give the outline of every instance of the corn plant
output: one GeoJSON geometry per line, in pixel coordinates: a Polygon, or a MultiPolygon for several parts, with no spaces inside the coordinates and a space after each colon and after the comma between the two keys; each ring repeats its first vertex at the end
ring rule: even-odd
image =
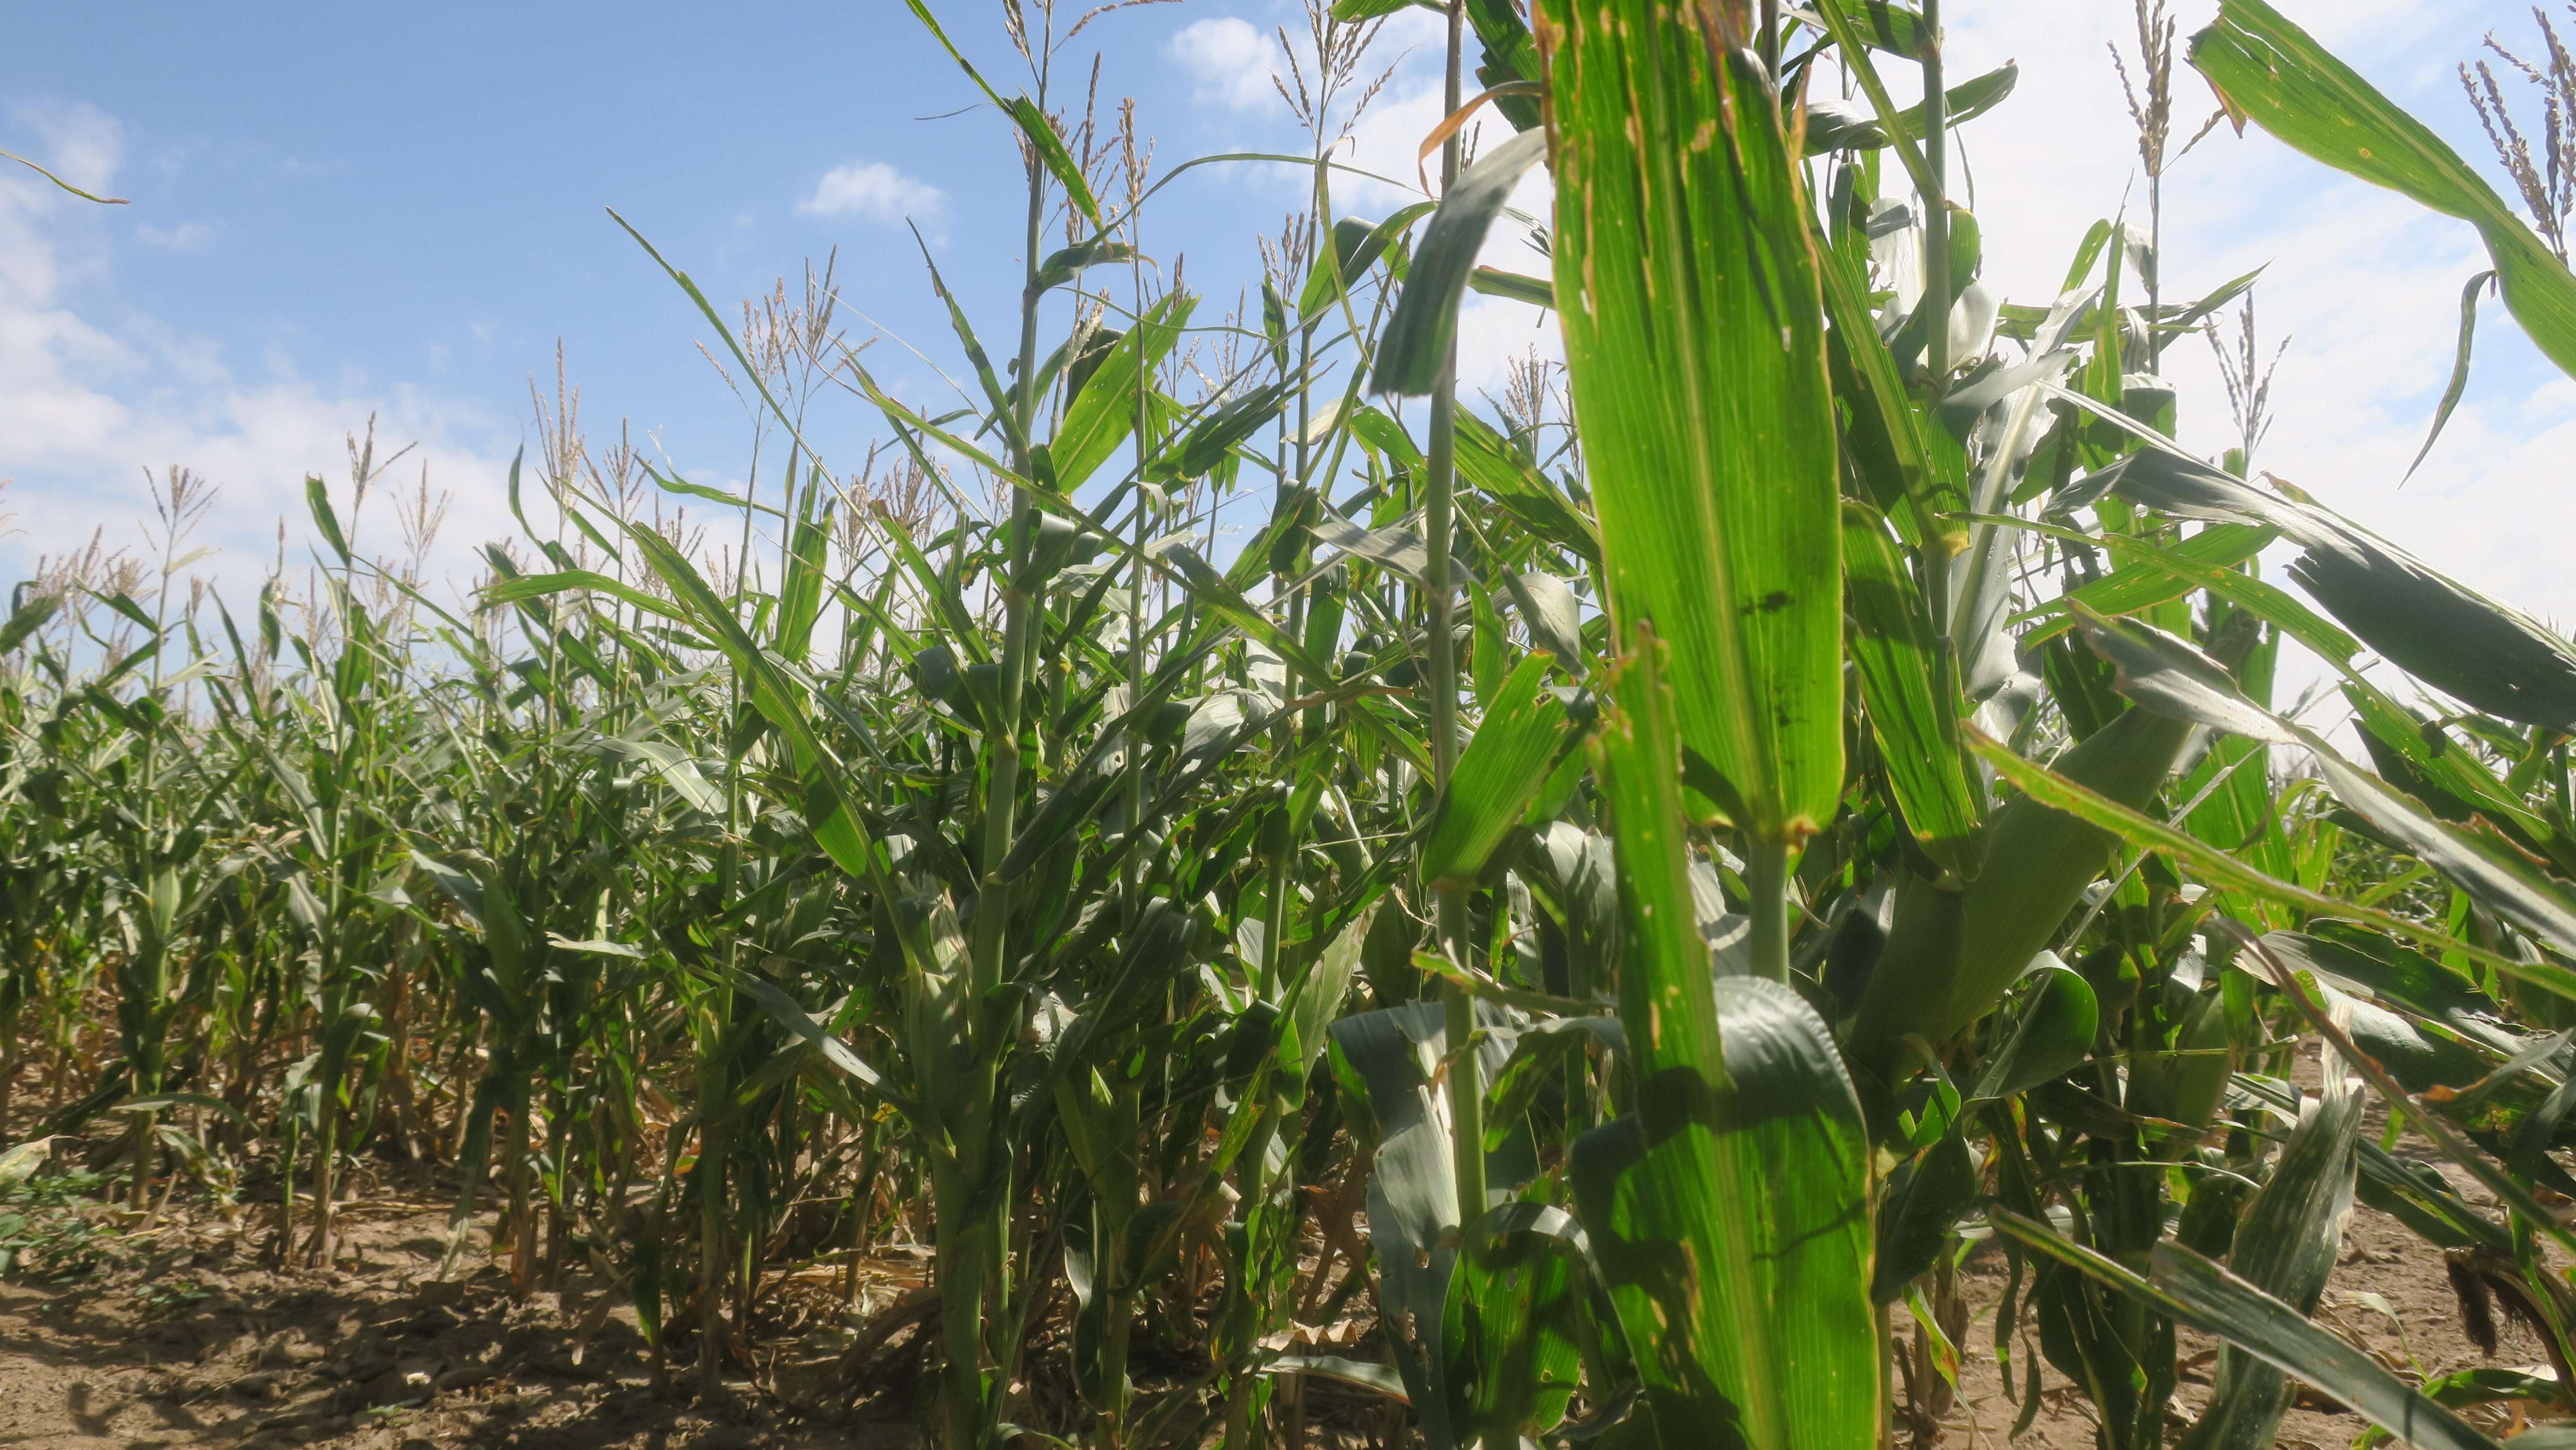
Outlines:
{"type": "MultiPolygon", "coordinates": [[[[1454,0],[1437,193],[1379,217],[1352,215],[1340,145],[1373,92],[1369,43],[1394,0],[1313,8],[1281,84],[1308,147],[1157,167],[1131,107],[1106,117],[1071,78],[1091,19],[1009,4],[997,40],[913,0],[920,41],[1008,124],[1026,200],[1012,310],[987,318],[923,246],[962,398],[898,397],[843,330],[831,265],[731,316],[631,227],[697,311],[751,433],[742,480],[719,487],[584,437],[560,382],[471,600],[451,609],[421,576],[426,494],[389,552],[366,505],[387,465],[358,443],[348,495],[307,485],[315,552],[243,613],[191,588],[179,474],[147,561],[92,550],[22,589],[0,638],[0,1125],[47,1137],[111,1117],[133,1208],[186,1181],[275,1204],[274,1253],[330,1262],[340,1205],[385,1155],[452,1171],[450,1273],[485,1227],[519,1294],[587,1274],[632,1302],[658,1376],[693,1359],[701,1396],[772,1360],[824,1264],[848,1320],[835,1393],[863,1393],[903,1343],[932,1372],[916,1416],[942,1445],[1303,1445],[1353,1386],[1423,1445],[1859,1446],[1938,1434],[1965,1355],[1996,1355],[2027,1426],[2050,1368],[2088,1401],[2105,1450],[2163,1442],[2186,1328],[2224,1340],[2194,1447],[2268,1444],[2298,1380],[2416,1444],[2486,1444],[2454,1411],[2489,1393],[2563,1405],[2576,1328],[2551,1259],[2570,1107],[2576,648],[2252,466],[2274,399],[2252,333],[2252,277],[2208,281],[2161,246],[2177,36],[2145,6],[2135,103],[2150,202],[2077,235],[2055,294],[2003,296],[1953,182],[1955,136],[2011,102],[2017,71],[1948,75],[1938,4],[1454,0]],[[2563,1373],[2410,1385],[2310,1320],[2353,1201],[2392,1212],[2445,1255],[2465,1299],[2534,1320],[2563,1373]],[[1261,278],[1230,315],[1149,250],[1158,197],[1214,166],[1285,168],[1308,200],[1243,259],[1261,278]],[[1459,313],[1468,290],[1541,310],[1564,346],[1489,407],[1460,394],[1459,313]],[[2226,450],[2194,455],[2161,360],[2239,308],[2226,450]],[[1539,274],[1479,264],[1523,180],[1546,173],[1539,274]],[[2373,1095],[2501,1208],[2359,1125],[2373,1095]],[[1973,1329],[1959,1269],[1974,1251],[2007,1255],[2011,1287],[1973,1329]],[[813,442],[846,399],[874,439],[855,468],[813,442]],[[2325,662],[2332,694],[2281,700],[2285,644],[2325,662]],[[920,1237],[928,1264],[880,1297],[873,1250],[920,1237]],[[2362,760],[2331,743],[2324,711],[2350,712],[2362,760]]],[[[2479,227],[2510,312],[2552,358],[2576,358],[2576,278],[2473,168],[2259,0],[2228,0],[2186,56],[2244,124],[2479,227]]]]}

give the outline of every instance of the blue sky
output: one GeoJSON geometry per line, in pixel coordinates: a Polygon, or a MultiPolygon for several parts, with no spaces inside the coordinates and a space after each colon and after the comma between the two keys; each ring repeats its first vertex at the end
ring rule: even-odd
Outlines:
{"type": "MultiPolygon", "coordinates": [[[[133,201],[101,210],[0,177],[0,467],[21,532],[0,543],[0,574],[142,515],[144,470],[185,463],[223,485],[220,576],[254,578],[307,471],[344,472],[339,440],[375,412],[389,442],[419,442],[434,486],[456,496],[446,558],[502,527],[500,472],[529,431],[528,379],[551,379],[558,338],[595,436],[625,417],[682,469],[719,479],[743,468],[746,416],[696,351],[699,320],[603,212],[616,206],[725,306],[839,246],[841,293],[854,341],[878,323],[947,367],[955,358],[903,217],[909,214],[975,315],[1004,332],[1018,268],[1020,191],[1005,124],[988,108],[948,117],[975,94],[895,0],[733,7],[667,4],[455,4],[432,6],[113,4],[31,7],[0,57],[0,142],[133,201]]],[[[2222,127],[2168,181],[2168,296],[2271,262],[2261,301],[2266,330],[2293,336],[2274,399],[2282,417],[2262,462],[2438,562],[2552,618],[2576,619],[2576,586],[2550,549],[2576,522],[2564,465],[2576,436],[2576,386],[2550,372],[2492,306],[2469,402],[2424,473],[2396,487],[2447,371],[2460,285],[2481,263],[2473,232],[2222,127]]],[[[2134,44],[2129,6],[2106,0],[1952,0],[1954,70],[2020,60],[2026,83],[1964,141],[1998,284],[2014,300],[2045,301],[2088,222],[2142,199],[2106,41],[2134,44]]],[[[1132,94],[1161,166],[1223,148],[1297,144],[1269,81],[1276,25],[1302,35],[1300,12],[1275,0],[1186,0],[1103,16],[1062,57],[1075,87],[1100,49],[1102,106],[1132,94]]],[[[2521,5],[2403,0],[2284,0],[2287,9],[2483,165],[2485,149],[2451,71],[2489,27],[2521,40],[2532,24],[2521,5]]],[[[1297,202],[1294,177],[1238,171],[1183,181],[1150,219],[1149,252],[1188,255],[1190,276],[1220,310],[1254,266],[1250,240],[1297,202]]],[[[1390,28],[1367,68],[1395,74],[1351,142],[1355,161],[1400,176],[1436,112],[1435,21],[1409,15],[1390,28]]],[[[1492,382],[1506,353],[1549,342],[1533,314],[1490,301],[1464,326],[1468,379],[1492,382]]],[[[2187,437],[2215,451],[2228,425],[2203,348],[2175,355],[2187,437]]],[[[1009,90],[1019,81],[994,5],[940,5],[952,35],[1009,90]]],[[[901,390],[934,388],[936,373],[887,342],[869,356],[901,390]]],[[[845,449],[869,432],[855,401],[836,406],[824,434],[845,449]]],[[[2193,126],[2210,109],[2206,88],[2183,73],[2175,110],[2193,126]]],[[[1397,200],[1380,187],[1350,199],[1374,215],[1397,200]]],[[[2186,34],[2210,6],[2190,0],[2176,7],[2186,34]]]]}

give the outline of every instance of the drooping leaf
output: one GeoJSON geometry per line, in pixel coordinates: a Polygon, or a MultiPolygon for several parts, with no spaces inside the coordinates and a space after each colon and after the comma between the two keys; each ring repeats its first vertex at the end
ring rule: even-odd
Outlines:
{"type": "Polygon", "coordinates": [[[2424,442],[2410,462],[2406,479],[2418,470],[2443,432],[2466,388],[2472,357],[2479,292],[2494,282],[2495,272],[2489,271],[2472,276],[2461,294],[2460,323],[2453,367],[2424,442]]]}
{"type": "Polygon", "coordinates": [[[1980,1101],[1999,1101],[2056,1079],[2090,1057],[2099,1023],[2098,996],[2084,977],[2051,955],[2029,975],[2033,985],[2006,1044],[1987,1064],[1970,1097],[1980,1101]]]}
{"type": "MultiPolygon", "coordinates": [[[[1838,101],[1814,100],[1807,105],[1806,153],[1811,156],[1834,150],[1867,151],[1884,148],[1889,144],[1886,130],[1867,107],[1838,101]]],[[[1945,90],[1947,122],[1955,126],[1993,109],[2011,94],[2018,79],[2018,65],[2010,63],[1945,90]]],[[[1900,114],[1899,129],[1910,138],[1919,141],[1923,133],[1921,110],[1910,108],[1900,114]]]]}
{"type": "Polygon", "coordinates": [[[2305,550],[2290,573],[2356,636],[2417,678],[2482,709],[2518,722],[2558,729],[2576,727],[2576,647],[2526,616],[2457,582],[2318,505],[2265,492],[2208,465],[2150,446],[2096,475],[2126,499],[2180,516],[2273,526],[2305,550]]]}
{"type": "Polygon", "coordinates": [[[2022,759],[2007,747],[1968,726],[1967,745],[2038,806],[2065,813],[2141,849],[2158,851],[2187,866],[2211,885],[2231,887],[2319,915],[2347,917],[2494,968],[2511,977],[2576,1001],[2576,972],[2550,961],[2528,962],[2456,938],[2436,927],[2376,908],[2336,899],[2292,882],[2270,877],[2230,855],[2062,774],[2022,759]]]}
{"type": "Polygon", "coordinates": [[[1915,1278],[1932,1267],[1956,1223],[1976,1199],[1976,1166],[1965,1140],[1954,1131],[1917,1156],[1901,1164],[1891,1178],[1882,1212],[1871,1299],[1883,1305],[1898,1301],[1915,1278]]]}
{"type": "MultiPolygon", "coordinates": [[[[2247,1283],[2302,1313],[2312,1313],[2340,1254],[2342,1224],[2352,1202],[2358,1136],[2365,1098],[2338,1088],[2306,1110],[2264,1185],[2243,1214],[2229,1254],[2230,1270],[2247,1283]]],[[[2289,1382],[2280,1369],[2231,1344],[2221,1347],[2208,1406],[2182,1443],[2184,1450],[2269,1450],[2289,1402],[2289,1382]]],[[[2341,1074],[2340,1066],[2329,1062],[2329,1071],[2341,1074]]]]}
{"type": "Polygon", "coordinates": [[[1435,212],[1409,264],[1403,290],[1380,343],[1372,383],[1376,392],[1416,395],[1432,392],[1452,351],[1461,301],[1489,228],[1522,177],[1546,155],[1545,134],[1529,130],[1495,146],[1459,175],[1435,212]]]}
{"type": "Polygon", "coordinates": [[[2576,375],[2576,279],[2491,186],[2428,128],[2396,105],[2263,0],[2223,0],[2217,21],[2192,37],[2189,56],[2238,120],[2251,119],[2294,149],[2367,181],[2399,192],[2436,211],[2469,221],[2478,228],[2493,259],[2508,307],[2541,351],[2566,371],[2576,375]]]}
{"type": "Polygon", "coordinates": [[[1992,1216],[1997,1228],[2048,1257],[2185,1322],[2234,1343],[2252,1355],[2325,1391],[2376,1425],[2425,1450],[2495,1450],[2495,1444],[2410,1387],[2361,1350],[2306,1318],[2302,1313],[2200,1255],[2169,1241],[2154,1246],[2150,1279],[2033,1221],[2002,1210],[1992,1216]]]}

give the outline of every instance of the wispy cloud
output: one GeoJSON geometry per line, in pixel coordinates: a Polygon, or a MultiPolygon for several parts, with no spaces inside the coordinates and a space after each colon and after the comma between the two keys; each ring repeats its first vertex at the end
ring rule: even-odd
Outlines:
{"type": "Polygon", "coordinates": [[[1166,55],[1188,75],[1194,101],[1221,105],[1233,111],[1253,111],[1272,103],[1277,95],[1272,75],[1280,59],[1273,39],[1239,17],[1200,18],[1174,34],[1166,44],[1166,55]]]}
{"type": "Polygon", "coordinates": [[[948,195],[937,186],[907,175],[885,162],[852,162],[826,172],[796,208],[802,214],[820,216],[854,216],[886,224],[910,220],[928,227],[945,219],[948,195]]]}
{"type": "Polygon", "coordinates": [[[174,252],[191,253],[204,250],[216,237],[218,229],[208,224],[197,222],[183,222],[169,228],[147,223],[137,225],[135,232],[136,239],[145,245],[174,252]]]}
{"type": "MultiPolygon", "coordinates": [[[[426,463],[430,488],[453,492],[455,505],[432,575],[463,581],[474,574],[471,546],[511,530],[501,479],[508,422],[469,402],[354,378],[323,386],[276,365],[255,376],[228,365],[218,341],[183,331],[118,299],[103,236],[124,214],[66,196],[40,180],[0,177],[0,435],[9,440],[7,510],[17,529],[0,548],[0,565],[25,572],[42,556],[75,552],[99,529],[110,548],[129,542],[146,512],[146,478],[173,464],[191,467],[222,488],[222,502],[198,540],[223,551],[197,569],[239,599],[275,557],[281,520],[292,538],[303,534],[303,477],[345,478],[344,439],[376,420],[383,453],[415,439],[421,446],[402,467],[405,483],[426,463]]],[[[95,106],[17,108],[21,147],[68,180],[92,189],[111,186],[124,154],[123,127],[95,106]]],[[[137,227],[136,238],[150,245],[192,247],[213,236],[208,226],[137,227]]]]}

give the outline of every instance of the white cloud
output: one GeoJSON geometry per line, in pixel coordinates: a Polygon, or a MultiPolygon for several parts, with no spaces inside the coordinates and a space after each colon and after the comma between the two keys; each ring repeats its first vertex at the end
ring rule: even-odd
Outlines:
{"type": "Polygon", "coordinates": [[[181,253],[192,253],[205,249],[217,236],[217,229],[209,224],[197,222],[184,222],[175,226],[163,227],[148,223],[139,224],[135,230],[136,239],[148,246],[181,253]]]}
{"type": "Polygon", "coordinates": [[[884,162],[856,162],[830,169],[796,208],[802,214],[824,216],[856,216],[884,223],[898,223],[908,219],[929,226],[944,217],[948,196],[934,185],[909,176],[884,162]]]}
{"type": "Polygon", "coordinates": [[[123,128],[116,118],[87,103],[29,104],[13,108],[17,120],[37,133],[47,168],[69,184],[94,193],[107,193],[124,155],[123,128]]]}
{"type": "Polygon", "coordinates": [[[1254,111],[1276,102],[1277,92],[1272,78],[1280,59],[1275,40],[1240,18],[1220,17],[1197,20],[1175,33],[1166,46],[1166,56],[1184,69],[1190,80],[1193,100],[1206,104],[1218,104],[1235,111],[1254,111]]]}
{"type": "MultiPolygon", "coordinates": [[[[16,530],[0,547],[0,567],[24,575],[41,556],[74,553],[98,530],[110,549],[139,542],[138,526],[149,514],[147,479],[175,464],[194,469],[221,490],[196,541],[221,551],[199,569],[238,604],[275,558],[281,520],[291,541],[305,537],[304,476],[319,473],[346,499],[346,438],[376,417],[381,455],[415,439],[422,445],[386,482],[413,483],[425,461],[431,488],[453,494],[451,520],[431,561],[435,577],[471,578],[470,548],[510,529],[501,481],[506,420],[417,389],[350,383],[326,390],[275,364],[265,377],[245,377],[226,364],[220,345],[110,301],[104,236],[125,214],[70,197],[30,174],[0,178],[0,437],[9,440],[3,463],[15,480],[0,504],[16,530]]],[[[111,186],[123,153],[121,127],[91,106],[18,113],[36,139],[34,158],[88,190],[111,186]]],[[[373,503],[359,525],[362,548],[399,552],[391,520],[373,503]]],[[[290,566],[306,558],[300,542],[289,543],[290,566]]]]}

